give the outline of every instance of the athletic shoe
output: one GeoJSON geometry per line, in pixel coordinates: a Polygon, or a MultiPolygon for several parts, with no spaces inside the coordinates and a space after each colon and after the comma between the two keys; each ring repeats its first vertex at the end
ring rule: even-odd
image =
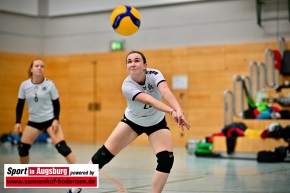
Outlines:
{"type": "Polygon", "coordinates": [[[67,193],[81,193],[82,192],[82,188],[73,188],[69,189],[67,193]]]}

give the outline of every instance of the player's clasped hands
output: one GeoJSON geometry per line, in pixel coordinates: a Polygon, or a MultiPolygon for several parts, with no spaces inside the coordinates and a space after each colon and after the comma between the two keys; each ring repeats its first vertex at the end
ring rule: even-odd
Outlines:
{"type": "Polygon", "coordinates": [[[190,126],[187,121],[185,117],[183,112],[181,111],[173,111],[172,116],[177,124],[179,125],[177,126],[183,130],[181,131],[184,131],[184,127],[186,127],[189,131],[190,127],[190,126]]]}

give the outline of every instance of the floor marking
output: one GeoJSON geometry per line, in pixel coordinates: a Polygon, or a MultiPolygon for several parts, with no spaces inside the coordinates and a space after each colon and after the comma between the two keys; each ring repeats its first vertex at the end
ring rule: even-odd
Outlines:
{"type": "Polygon", "coordinates": [[[119,190],[119,192],[126,192],[126,190],[120,182],[114,178],[110,176],[109,175],[102,172],[101,171],[101,175],[112,181],[118,186],[119,190]]]}

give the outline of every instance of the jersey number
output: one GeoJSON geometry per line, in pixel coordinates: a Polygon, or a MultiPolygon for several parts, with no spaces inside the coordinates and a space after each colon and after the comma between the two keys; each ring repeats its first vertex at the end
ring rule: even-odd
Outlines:
{"type": "Polygon", "coordinates": [[[36,92],[35,94],[34,101],[37,102],[38,102],[38,98],[36,92]]]}
{"type": "Polygon", "coordinates": [[[147,105],[145,104],[143,109],[148,109],[152,107],[153,106],[147,105]]]}

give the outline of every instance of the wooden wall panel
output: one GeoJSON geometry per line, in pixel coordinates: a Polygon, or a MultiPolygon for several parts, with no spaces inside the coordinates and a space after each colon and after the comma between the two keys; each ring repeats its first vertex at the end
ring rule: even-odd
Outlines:
{"type": "Polygon", "coordinates": [[[111,53],[103,53],[95,55],[97,63],[96,64],[96,76],[94,81],[96,90],[95,101],[100,105],[100,109],[96,113],[94,117],[95,121],[96,143],[104,143],[117,124],[123,116],[126,105],[126,102],[122,94],[121,86],[123,82],[127,75],[126,70],[126,58],[127,52],[113,52],[111,53]]]}
{"type": "MultiPolygon", "coordinates": [[[[30,64],[32,60],[39,56],[33,55],[16,54],[8,53],[0,53],[0,90],[1,88],[0,97],[0,107],[1,105],[0,112],[0,134],[12,132],[15,124],[16,114],[15,110],[18,98],[18,90],[20,85],[22,81],[28,79],[28,75],[27,72],[30,64]]],[[[26,123],[27,123],[28,116],[26,104],[25,106],[22,118],[22,128],[24,129],[26,123]]]]}
{"type": "Polygon", "coordinates": [[[93,102],[94,98],[93,97],[94,84],[93,83],[93,62],[94,58],[89,55],[85,55],[73,56],[59,56],[49,57],[47,64],[48,68],[46,73],[47,77],[51,78],[56,84],[60,95],[61,109],[60,120],[64,131],[65,137],[68,141],[81,142],[94,142],[95,138],[94,134],[93,119],[94,115],[93,112],[89,111],[89,104],[93,102]]]}
{"type": "Polygon", "coordinates": [[[118,123],[122,118],[124,113],[123,109],[111,109],[107,108],[109,109],[104,109],[97,113],[97,117],[96,118],[97,123],[96,134],[97,132],[96,141],[98,143],[104,143],[118,123]]]}
{"type": "MultiPolygon", "coordinates": [[[[170,116],[166,114],[168,124],[171,129],[174,146],[185,146],[188,139],[195,138],[202,139],[220,131],[223,126],[223,94],[224,90],[233,88],[233,78],[234,74],[249,75],[249,67],[250,61],[264,61],[264,52],[266,48],[277,49],[278,45],[274,42],[262,42],[242,44],[190,47],[155,50],[140,50],[145,54],[149,68],[156,68],[161,70],[169,86],[172,87],[172,77],[178,75],[188,75],[188,89],[172,90],[181,105],[192,127],[191,130],[182,132],[170,116]]],[[[61,109],[61,122],[67,141],[103,143],[110,134],[122,117],[127,103],[120,88],[127,75],[125,61],[128,51],[115,52],[56,56],[42,56],[46,63],[46,76],[55,82],[60,93],[61,109]],[[100,109],[93,111],[88,108],[93,103],[99,104],[100,109]]],[[[6,132],[8,127],[13,127],[15,119],[15,107],[17,99],[17,94],[20,83],[27,77],[26,72],[31,60],[39,56],[0,53],[0,81],[1,91],[0,95],[1,103],[0,115],[1,133],[6,132]]],[[[133,144],[148,144],[147,135],[141,135],[133,144]]],[[[27,113],[23,118],[25,124],[27,119],[27,113]]],[[[265,127],[262,123],[256,127],[265,127]]],[[[283,92],[284,96],[289,92],[283,92]]]]}

